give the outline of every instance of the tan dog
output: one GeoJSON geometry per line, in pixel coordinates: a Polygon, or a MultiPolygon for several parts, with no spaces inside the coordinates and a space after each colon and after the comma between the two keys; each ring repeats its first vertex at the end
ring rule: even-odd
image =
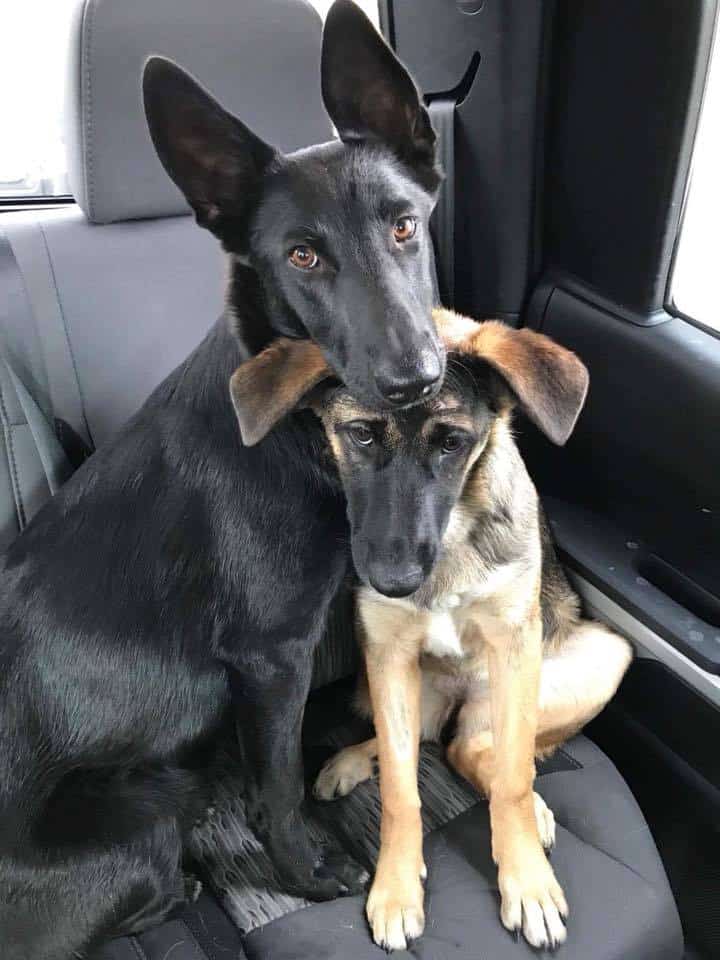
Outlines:
{"type": "Polygon", "coordinates": [[[313,343],[281,341],[236,371],[231,390],[245,442],[257,442],[280,417],[303,401],[321,416],[348,502],[355,564],[363,584],[358,593],[358,615],[366,668],[360,699],[374,719],[377,738],[341,751],[322,770],[314,791],[322,800],[341,795],[372,775],[374,759],[379,758],[382,819],[380,856],[366,911],[377,944],[401,950],[424,929],[422,833],[417,778],[419,740],[437,740],[457,707],[457,725],[448,752],[448,762],[489,798],[493,857],[498,866],[502,923],[511,931],[520,929],[533,947],[553,947],[565,940],[566,899],[544,852],[554,841],[554,817],[533,789],[536,756],[547,754],[595,716],[613,695],[632,657],[628,642],[601,625],[580,619],[579,603],[557,561],[537,497],[509,429],[512,406],[517,404],[555,443],[567,440],[584,401],[588,372],[574,355],[541,335],[492,322],[479,324],[446,311],[435,311],[435,322],[451,356],[440,397],[405,412],[378,411],[357,403],[344,388],[325,384],[330,372],[313,343]]]}

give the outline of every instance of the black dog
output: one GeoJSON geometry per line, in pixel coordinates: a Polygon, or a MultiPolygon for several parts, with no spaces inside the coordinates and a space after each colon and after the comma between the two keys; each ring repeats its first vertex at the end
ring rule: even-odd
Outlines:
{"type": "Polygon", "coordinates": [[[163,917],[184,895],[181,864],[183,836],[201,806],[214,744],[234,724],[244,753],[250,818],[289,889],[319,900],[359,888],[365,879],[360,867],[336,852],[323,860],[303,825],[300,729],[316,645],[348,562],[345,505],[337,478],[324,462],[322,429],[311,413],[297,414],[254,449],[242,448],[227,386],[234,368],[278,333],[315,338],[358,396],[400,407],[432,393],[442,380],[445,360],[431,321],[430,255],[427,224],[438,182],[430,123],[411,79],[357,8],[343,0],[330,13],[324,38],[322,73],[324,100],[342,139],[283,157],[263,143],[170,62],[152,59],[145,74],[146,112],[159,155],[204,225],[215,233],[231,256],[230,314],[163,384],[113,443],[97,452],[16,541],[0,563],[0,938],[3,960],[66,960],[106,937],[131,932],[163,917]]]}

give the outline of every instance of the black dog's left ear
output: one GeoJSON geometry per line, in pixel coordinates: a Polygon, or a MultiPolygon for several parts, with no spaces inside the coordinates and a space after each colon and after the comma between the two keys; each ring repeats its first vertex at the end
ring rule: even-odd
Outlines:
{"type": "Polygon", "coordinates": [[[576,355],[544,335],[526,328],[516,329],[498,321],[477,322],[439,308],[433,314],[437,329],[448,351],[479,359],[493,367],[509,387],[512,395],[530,419],[556,444],[563,445],[571,434],[585,401],[589,383],[589,375],[586,367],[576,355]]]}
{"type": "Polygon", "coordinates": [[[245,446],[253,446],[263,439],[282,418],[298,406],[307,393],[320,382],[332,374],[320,349],[313,341],[279,338],[267,348],[238,367],[230,381],[230,394],[240,428],[242,440],[245,446]]]}
{"type": "Polygon", "coordinates": [[[147,123],[158,156],[170,177],[184,194],[195,213],[197,222],[211,231],[223,242],[231,238],[235,244],[244,244],[243,230],[263,175],[277,154],[275,150],[224,109],[194,78],[172,62],[162,57],[151,57],[146,64],[143,76],[143,94],[147,123]]]}
{"type": "Polygon", "coordinates": [[[352,0],[335,0],[327,16],[323,36],[321,69],[322,93],[325,106],[343,141],[378,141],[387,146],[414,171],[420,183],[429,190],[436,189],[440,181],[440,173],[436,167],[435,134],[418,90],[412,78],[366,16],[352,0]]]}

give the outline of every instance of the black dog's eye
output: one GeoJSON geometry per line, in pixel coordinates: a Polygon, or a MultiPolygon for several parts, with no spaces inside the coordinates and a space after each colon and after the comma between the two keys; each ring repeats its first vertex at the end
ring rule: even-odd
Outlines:
{"type": "Polygon", "coordinates": [[[295,267],[302,270],[312,270],[319,264],[319,258],[315,250],[310,245],[298,245],[291,250],[289,256],[290,263],[295,267]]]}
{"type": "Polygon", "coordinates": [[[445,454],[451,454],[459,451],[466,444],[466,438],[460,434],[448,434],[444,439],[442,445],[442,452],[445,454]]]}
{"type": "Polygon", "coordinates": [[[374,436],[372,431],[366,424],[356,423],[348,427],[348,433],[353,442],[359,446],[364,447],[368,447],[372,445],[374,441],[374,436]]]}
{"type": "Polygon", "coordinates": [[[393,226],[393,236],[396,242],[403,243],[410,239],[415,235],[417,227],[417,221],[415,217],[409,216],[404,216],[397,219],[393,226]]]}

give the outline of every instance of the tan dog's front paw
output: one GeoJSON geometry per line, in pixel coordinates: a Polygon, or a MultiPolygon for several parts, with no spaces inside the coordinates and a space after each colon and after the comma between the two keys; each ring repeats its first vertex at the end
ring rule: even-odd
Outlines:
{"type": "Polygon", "coordinates": [[[501,920],[506,929],[512,932],[522,931],[529,944],[538,949],[554,949],[566,940],[566,929],[563,921],[568,915],[568,907],[563,891],[556,879],[553,870],[539,847],[538,852],[522,857],[522,867],[506,869],[501,865],[499,871],[499,887],[501,895],[501,920]]]}
{"type": "Polygon", "coordinates": [[[411,941],[417,939],[423,932],[425,923],[424,910],[424,892],[419,873],[416,877],[404,880],[396,876],[386,880],[379,875],[375,879],[368,898],[366,913],[372,932],[375,943],[387,950],[405,950],[411,941]]]}
{"type": "Polygon", "coordinates": [[[316,799],[327,801],[346,796],[359,784],[374,777],[376,765],[370,756],[356,745],[341,750],[326,763],[320,772],[314,785],[313,792],[316,799]]]}

